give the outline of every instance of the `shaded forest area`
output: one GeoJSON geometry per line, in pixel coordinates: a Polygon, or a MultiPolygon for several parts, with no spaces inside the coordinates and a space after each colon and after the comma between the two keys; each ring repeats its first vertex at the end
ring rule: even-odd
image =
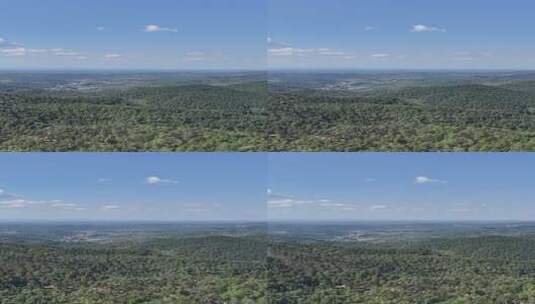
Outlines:
{"type": "Polygon", "coordinates": [[[0,150],[15,151],[228,151],[242,151],[261,150],[266,148],[265,132],[267,119],[266,109],[267,93],[265,82],[252,81],[243,83],[219,85],[209,84],[195,84],[161,85],[101,90],[95,93],[87,93],[44,90],[16,90],[12,92],[0,92],[0,150]]]}
{"type": "Polygon", "coordinates": [[[362,94],[315,90],[281,91],[270,94],[269,109],[270,121],[268,129],[270,149],[298,151],[496,151],[535,151],[535,95],[533,88],[535,83],[529,81],[505,86],[495,86],[472,84],[410,87],[392,90],[376,90],[362,94]]]}
{"type": "Polygon", "coordinates": [[[267,303],[266,287],[267,283],[265,262],[267,244],[265,239],[257,237],[198,236],[182,238],[166,237],[151,239],[140,243],[124,241],[110,244],[88,243],[60,243],[28,244],[0,243],[0,304],[77,303],[114,303],[185,303],[267,303]]]}
{"type": "Polygon", "coordinates": [[[486,74],[480,75],[448,73],[354,74],[273,74],[266,80],[266,74],[183,75],[178,74],[75,75],[0,75],[0,150],[7,151],[535,151],[535,76],[531,74],[486,74]]]}
{"type": "Polygon", "coordinates": [[[367,241],[337,241],[271,237],[270,241],[262,235],[227,236],[223,235],[171,236],[122,238],[112,241],[38,241],[28,238],[0,243],[0,304],[72,303],[168,303],[237,304],[268,303],[277,304],[312,303],[413,304],[436,303],[494,303],[498,304],[531,303],[535,302],[535,238],[529,234],[507,235],[487,234],[470,236],[463,232],[440,236],[408,237],[367,241]]]}
{"type": "Polygon", "coordinates": [[[487,236],[429,239],[415,243],[391,243],[373,244],[366,242],[341,243],[325,242],[312,244],[308,243],[282,242],[274,245],[268,261],[269,269],[268,292],[272,303],[315,303],[418,304],[430,303],[453,304],[464,304],[468,303],[487,304],[535,303],[535,241],[534,237],[487,236]]]}

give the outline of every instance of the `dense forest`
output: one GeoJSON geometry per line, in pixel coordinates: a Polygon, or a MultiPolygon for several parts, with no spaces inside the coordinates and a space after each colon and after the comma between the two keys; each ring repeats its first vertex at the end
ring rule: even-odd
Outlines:
{"type": "Polygon", "coordinates": [[[267,283],[265,266],[266,244],[265,239],[253,237],[213,236],[198,236],[183,238],[165,237],[139,242],[125,241],[109,244],[102,244],[89,242],[79,243],[44,243],[38,244],[0,243],[0,304],[80,303],[105,303],[109,304],[122,303],[215,303],[267,303],[266,287],[267,283]]]}
{"type": "Polygon", "coordinates": [[[271,249],[271,255],[268,259],[269,270],[268,291],[272,303],[311,303],[421,304],[427,303],[458,304],[474,303],[487,304],[535,303],[535,239],[531,237],[490,236],[429,239],[415,243],[338,243],[329,242],[311,243],[282,242],[274,244],[271,249]]]}
{"type": "Polygon", "coordinates": [[[233,79],[229,76],[235,82],[221,83],[217,80],[195,79],[187,81],[180,80],[175,83],[162,80],[153,84],[141,84],[137,81],[121,82],[112,87],[108,83],[116,80],[103,80],[79,84],[74,88],[57,88],[63,77],[53,82],[54,88],[40,88],[41,82],[27,84],[22,87],[13,85],[0,90],[0,150],[17,151],[207,151],[245,151],[265,149],[265,141],[267,91],[265,81],[259,81],[256,77],[233,79]]]}
{"type": "Polygon", "coordinates": [[[41,226],[19,225],[0,226],[0,304],[80,303],[135,303],[268,304],[321,303],[382,304],[475,303],[488,304],[535,303],[535,226],[531,223],[500,223],[494,224],[464,223],[306,224],[274,224],[267,235],[263,224],[254,225],[232,224],[158,225],[53,225],[41,226]]]}
{"type": "Polygon", "coordinates": [[[202,74],[184,75],[176,74],[122,75],[32,75],[0,75],[0,150],[9,151],[530,151],[535,150],[535,74],[494,74],[444,73],[359,74],[343,73],[321,74],[270,74],[267,82],[265,74],[202,74]]]}
{"type": "Polygon", "coordinates": [[[420,87],[403,89],[393,92],[378,92],[364,96],[330,96],[313,92],[274,93],[270,95],[269,109],[270,121],[268,129],[271,148],[279,150],[319,151],[323,150],[340,151],[488,151],[535,150],[535,94],[511,89],[479,85],[420,87]]]}

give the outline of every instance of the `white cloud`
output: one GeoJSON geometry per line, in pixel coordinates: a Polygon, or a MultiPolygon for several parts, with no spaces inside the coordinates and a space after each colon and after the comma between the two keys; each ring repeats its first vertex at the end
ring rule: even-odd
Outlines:
{"type": "Polygon", "coordinates": [[[267,43],[270,48],[279,48],[290,47],[291,45],[292,44],[283,41],[279,41],[275,40],[270,37],[267,37],[267,43]]]}
{"type": "Polygon", "coordinates": [[[356,58],[356,55],[339,50],[327,48],[300,48],[292,47],[288,45],[284,45],[281,43],[276,43],[276,47],[274,42],[270,43],[270,47],[271,46],[268,50],[268,55],[277,57],[300,56],[316,55],[337,57],[340,58],[347,59],[347,60],[356,58]]]}
{"type": "Polygon", "coordinates": [[[324,207],[344,207],[345,205],[346,204],[338,203],[320,203],[319,206],[324,207]]]}
{"type": "Polygon", "coordinates": [[[99,26],[95,29],[97,29],[97,31],[103,31],[107,28],[103,26],[99,26]]]}
{"type": "Polygon", "coordinates": [[[151,24],[150,25],[146,25],[146,26],[144,31],[147,32],[178,32],[178,29],[176,28],[160,27],[159,25],[151,24]]]}
{"type": "Polygon", "coordinates": [[[178,182],[179,181],[168,179],[163,179],[157,176],[150,176],[146,178],[146,183],[150,185],[163,184],[163,183],[172,184],[177,184],[178,182]]]}
{"type": "Polygon", "coordinates": [[[311,207],[334,210],[332,211],[344,210],[344,208],[349,208],[354,209],[354,205],[337,202],[327,199],[319,199],[313,200],[301,199],[285,195],[275,194],[270,190],[268,188],[268,199],[267,203],[269,209],[285,208],[304,207],[310,208],[311,207]]]}
{"type": "Polygon", "coordinates": [[[424,32],[446,32],[446,30],[445,29],[436,27],[428,26],[421,24],[417,24],[412,26],[411,32],[419,33],[424,32]]]}
{"type": "Polygon", "coordinates": [[[98,178],[97,181],[97,183],[107,183],[111,181],[111,179],[109,178],[98,178]]]}
{"type": "Polygon", "coordinates": [[[24,45],[20,43],[8,41],[7,39],[1,38],[0,39],[0,48],[13,48],[24,47],[24,45]]]}
{"type": "Polygon", "coordinates": [[[13,200],[1,201],[0,204],[0,208],[9,208],[7,209],[16,208],[25,208],[28,203],[26,200],[22,199],[11,199],[13,200]]]}
{"type": "Polygon", "coordinates": [[[105,211],[110,210],[115,210],[120,208],[120,206],[118,205],[105,205],[100,208],[100,209],[105,211]]]}
{"type": "Polygon", "coordinates": [[[373,205],[369,207],[369,210],[374,211],[379,210],[383,210],[388,208],[388,206],[384,205],[373,205]]]}
{"type": "Polygon", "coordinates": [[[26,49],[23,47],[18,47],[14,48],[2,49],[1,48],[0,53],[2,53],[6,56],[22,56],[26,55],[26,49]]]}
{"type": "Polygon", "coordinates": [[[284,47],[280,48],[272,48],[268,49],[268,55],[273,56],[290,56],[307,54],[311,53],[315,51],[315,49],[308,48],[308,49],[297,48],[289,47],[284,47]]]}
{"type": "Polygon", "coordinates": [[[366,26],[365,28],[364,26],[364,31],[368,32],[370,31],[374,31],[376,28],[372,26],[366,26]]]}
{"type": "Polygon", "coordinates": [[[437,179],[433,179],[425,176],[419,176],[415,178],[415,183],[417,184],[421,184],[438,183],[447,183],[447,181],[437,179]]]}
{"type": "Polygon", "coordinates": [[[391,56],[390,54],[384,53],[375,53],[377,54],[372,54],[371,57],[376,58],[387,58],[391,56]]]}
{"type": "Polygon", "coordinates": [[[45,53],[48,51],[45,49],[28,49],[26,50],[30,53],[45,53]]]}
{"type": "Polygon", "coordinates": [[[289,208],[300,205],[308,205],[317,203],[316,201],[306,200],[302,200],[294,198],[288,196],[269,194],[270,198],[268,200],[267,205],[268,203],[268,208],[289,208]]]}
{"type": "Polygon", "coordinates": [[[327,48],[323,48],[318,50],[320,55],[333,56],[344,56],[348,54],[342,51],[332,50],[327,48]]]}
{"type": "Polygon", "coordinates": [[[105,53],[104,58],[109,59],[119,59],[123,57],[121,54],[111,53],[110,54],[106,54],[105,53]]]}
{"type": "Polygon", "coordinates": [[[35,200],[27,199],[21,196],[15,194],[9,193],[1,188],[0,195],[0,208],[28,208],[32,207],[47,208],[62,208],[71,210],[79,205],[72,203],[65,203],[60,200],[35,200]]]}
{"type": "Polygon", "coordinates": [[[78,205],[74,203],[54,203],[50,205],[53,207],[64,208],[70,208],[75,207],[78,205]]]}
{"type": "Polygon", "coordinates": [[[293,207],[296,203],[296,200],[288,198],[289,199],[282,199],[268,200],[267,205],[268,203],[268,208],[289,208],[293,207]]]}
{"type": "Polygon", "coordinates": [[[377,179],[375,178],[365,178],[365,182],[368,182],[369,183],[377,181],[377,179]]]}
{"type": "Polygon", "coordinates": [[[55,52],[54,55],[59,56],[76,56],[80,55],[76,52],[72,51],[57,51],[59,52],[55,52]]]}

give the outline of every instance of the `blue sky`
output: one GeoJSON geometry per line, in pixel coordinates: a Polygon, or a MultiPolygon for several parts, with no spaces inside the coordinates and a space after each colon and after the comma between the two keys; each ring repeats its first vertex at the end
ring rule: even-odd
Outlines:
{"type": "Polygon", "coordinates": [[[535,220],[535,188],[533,184],[535,177],[535,154],[485,153],[480,154],[462,153],[409,153],[405,154],[391,153],[334,153],[286,154],[270,154],[269,199],[269,218],[275,220],[450,220],[535,220]]]}
{"type": "Polygon", "coordinates": [[[510,153],[310,153],[99,153],[0,153],[0,220],[162,220],[166,221],[237,220],[261,221],[267,218],[274,220],[535,220],[534,155],[510,153]]]}
{"type": "Polygon", "coordinates": [[[266,69],[266,31],[267,13],[265,0],[115,0],[55,0],[51,1],[32,0],[0,1],[0,69],[266,69]]]}
{"type": "Polygon", "coordinates": [[[0,153],[0,220],[162,220],[169,221],[192,220],[266,220],[266,154],[175,153],[165,154],[77,153],[25,154],[0,153]]]}
{"type": "Polygon", "coordinates": [[[268,35],[270,43],[269,50],[269,67],[274,68],[343,68],[396,69],[535,69],[535,20],[533,16],[535,2],[527,0],[432,0],[361,0],[357,1],[337,0],[270,0],[268,35]]]}
{"type": "Polygon", "coordinates": [[[253,0],[113,0],[56,0],[50,1],[18,0],[14,1],[0,1],[0,69],[263,69],[268,68],[427,69],[535,69],[535,20],[531,15],[535,9],[535,2],[527,0],[409,0],[405,1],[391,0],[253,0]]]}

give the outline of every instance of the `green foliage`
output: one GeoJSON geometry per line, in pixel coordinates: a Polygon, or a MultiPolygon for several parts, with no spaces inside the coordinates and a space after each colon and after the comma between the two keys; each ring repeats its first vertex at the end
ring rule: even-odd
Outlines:
{"type": "Polygon", "coordinates": [[[255,238],[213,236],[215,237],[175,238],[164,238],[139,244],[135,243],[123,243],[119,245],[46,244],[42,245],[30,245],[0,244],[0,304],[39,303],[153,303],[266,303],[265,255],[267,246],[264,240],[255,238]]]}
{"type": "Polygon", "coordinates": [[[535,240],[530,237],[485,237],[460,237],[449,239],[430,239],[417,244],[375,244],[371,243],[359,244],[321,243],[310,244],[288,243],[278,243],[272,247],[272,255],[268,261],[269,276],[268,291],[272,303],[398,303],[406,304],[423,303],[479,303],[484,304],[535,303],[535,261],[533,257],[535,240]]]}
{"type": "Polygon", "coordinates": [[[320,95],[313,93],[275,93],[270,95],[268,132],[269,150],[330,151],[516,151],[535,150],[535,95],[523,91],[480,85],[459,85],[457,86],[433,86],[402,89],[397,91],[371,93],[366,96],[343,97],[320,95]]]}
{"type": "Polygon", "coordinates": [[[114,91],[106,91],[95,96],[76,94],[69,96],[58,94],[35,92],[0,93],[0,149],[11,151],[206,151],[239,151],[260,150],[265,147],[265,124],[266,120],[265,105],[267,94],[254,81],[249,89],[244,83],[237,89],[222,86],[196,85],[141,87],[118,92],[114,91]]]}
{"type": "Polygon", "coordinates": [[[73,226],[53,226],[44,232],[40,226],[25,228],[14,227],[10,229],[24,229],[26,234],[9,236],[0,245],[0,304],[37,303],[89,303],[93,304],[124,303],[166,304],[174,303],[229,304],[271,304],[364,303],[439,304],[468,303],[488,304],[535,303],[535,239],[529,226],[517,230],[501,229],[452,229],[447,226],[415,226],[410,234],[388,238],[388,233],[397,231],[395,227],[359,228],[373,236],[377,232],[382,236],[371,241],[357,241],[350,239],[327,241],[312,237],[316,232],[330,240],[342,231],[343,225],[314,227],[294,226],[287,236],[266,238],[264,230],[248,230],[246,235],[220,226],[199,226],[204,232],[183,226],[181,231],[146,225],[144,230],[135,230],[137,226],[104,227],[96,235],[100,239],[92,241],[54,241],[73,226]],[[131,234],[130,229],[139,232],[131,234]]]}
{"type": "Polygon", "coordinates": [[[510,79],[503,75],[482,77],[433,74],[418,75],[375,75],[315,74],[307,75],[273,75],[269,87],[262,75],[156,75],[30,75],[4,76],[8,80],[0,88],[0,150],[9,151],[530,151],[535,150],[535,92],[531,75],[510,79]],[[363,92],[343,87],[348,83],[366,88],[363,92]]]}

